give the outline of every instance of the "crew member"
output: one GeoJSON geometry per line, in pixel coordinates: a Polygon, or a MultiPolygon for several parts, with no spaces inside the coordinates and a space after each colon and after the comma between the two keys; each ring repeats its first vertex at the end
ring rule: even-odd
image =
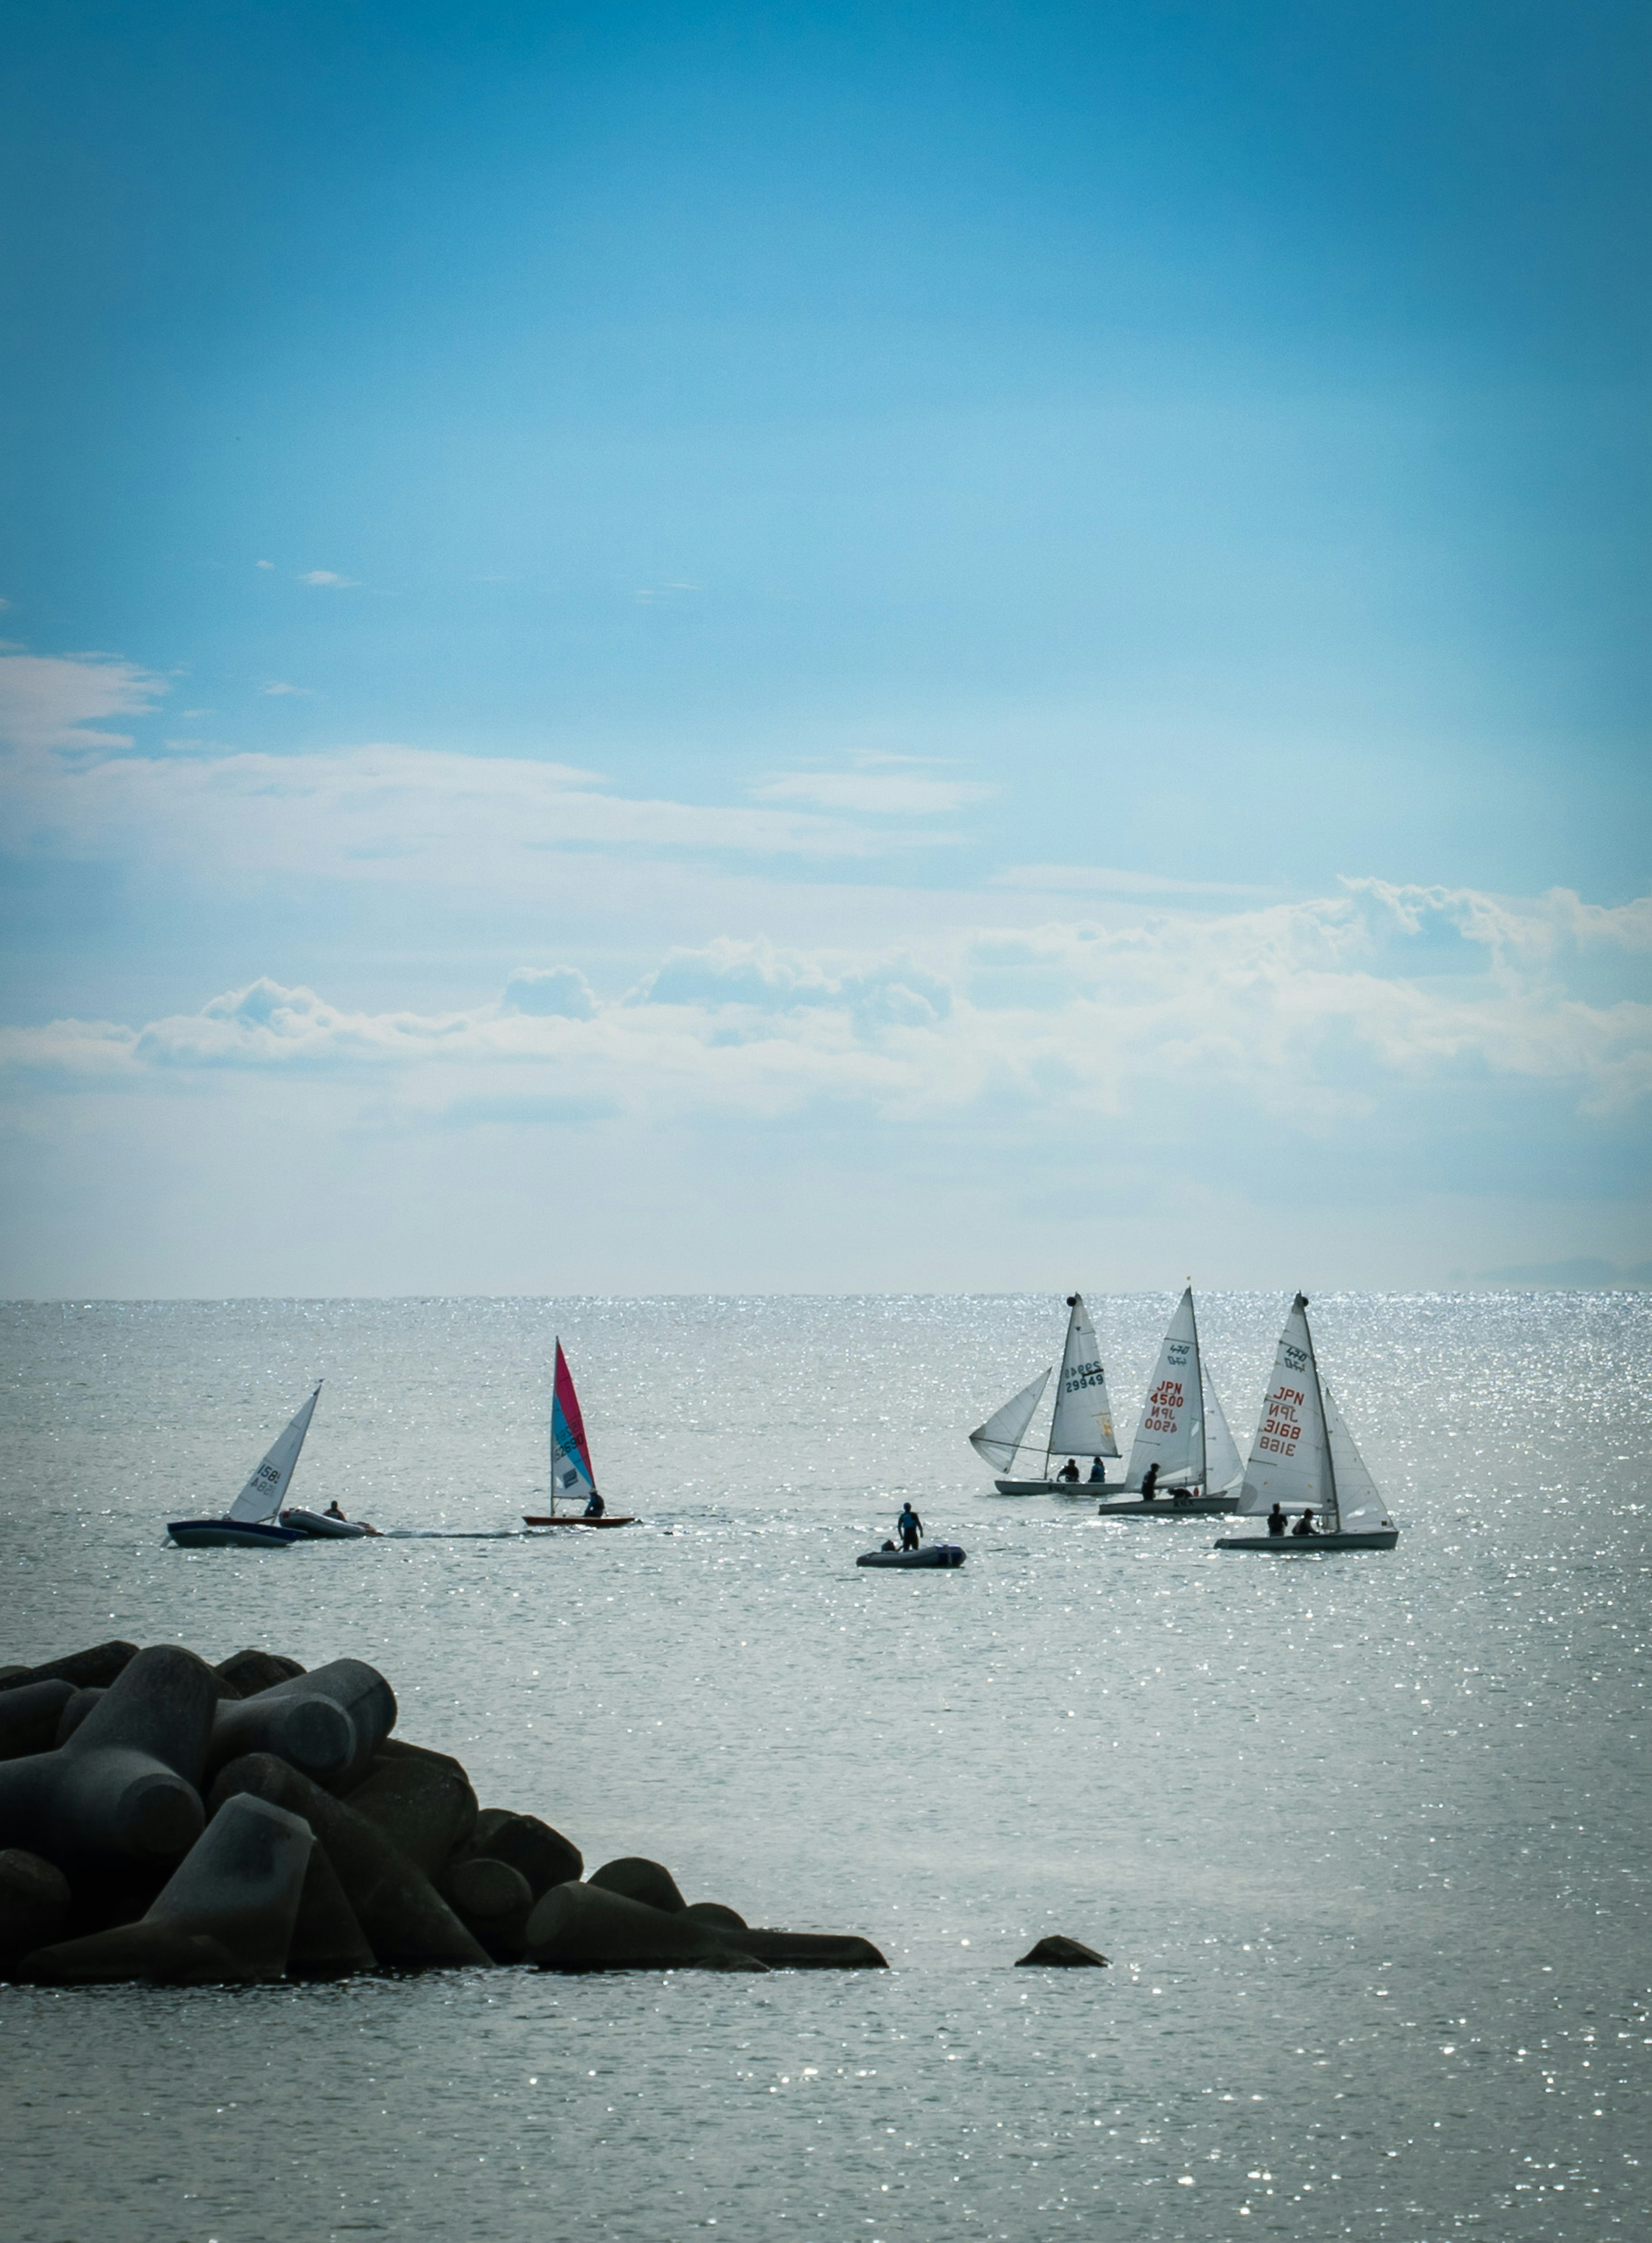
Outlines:
{"type": "Polygon", "coordinates": [[[1075,1459],[1070,1458],[1056,1476],[1058,1480],[1064,1483],[1076,1484],[1080,1480],[1079,1468],[1075,1459]]]}
{"type": "Polygon", "coordinates": [[[1315,1532],[1313,1525],[1314,1512],[1310,1507],[1306,1509],[1292,1532],[1293,1539],[1311,1538],[1315,1532]]]}
{"type": "Polygon", "coordinates": [[[904,1503],[897,1521],[901,1548],[905,1551],[915,1551],[919,1548],[923,1529],[922,1522],[909,1501],[904,1503]]]}
{"type": "Polygon", "coordinates": [[[1266,1524],[1269,1536],[1282,1537],[1286,1534],[1287,1527],[1287,1517],[1279,1503],[1276,1500],[1267,1516],[1266,1524]]]}
{"type": "Polygon", "coordinates": [[[605,1503],[599,1492],[593,1486],[582,1515],[588,1519],[599,1519],[605,1515],[605,1503]]]}
{"type": "Polygon", "coordinates": [[[1140,1492],[1142,1500],[1150,1502],[1157,1499],[1157,1485],[1159,1475],[1159,1464],[1155,1460],[1148,1465],[1144,1476],[1140,1492]]]}

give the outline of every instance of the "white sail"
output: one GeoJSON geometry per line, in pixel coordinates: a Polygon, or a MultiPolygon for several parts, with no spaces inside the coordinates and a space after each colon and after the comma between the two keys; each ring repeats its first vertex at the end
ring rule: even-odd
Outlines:
{"type": "Polygon", "coordinates": [[[1333,1470],[1311,1335],[1306,1323],[1306,1297],[1298,1294],[1284,1328],[1246,1472],[1239,1512],[1252,1515],[1267,1512],[1276,1501],[1286,1511],[1335,1510],[1333,1470]]]}
{"type": "Polygon", "coordinates": [[[1158,1486],[1185,1485],[1199,1478],[1203,1461],[1200,1361],[1191,1286],[1186,1289],[1167,1329],[1132,1444],[1123,1487],[1139,1492],[1146,1469],[1157,1462],[1158,1486]]]}
{"type": "Polygon", "coordinates": [[[1051,1454],[1114,1458],[1120,1454],[1114,1438],[1111,1404],[1097,1339],[1081,1295],[1069,1296],[1070,1320],[1048,1449],[1051,1454]]]}
{"type": "Polygon", "coordinates": [[[1207,1377],[1205,1387],[1206,1492],[1212,1494],[1230,1492],[1239,1487],[1244,1478],[1244,1465],[1228,1426],[1219,1397],[1207,1377]]]}
{"type": "Polygon", "coordinates": [[[968,1437],[971,1445],[990,1465],[1003,1471],[1009,1470],[1051,1375],[1049,1368],[1011,1398],[968,1437]]]}
{"type": "Polygon", "coordinates": [[[1335,1506],[1340,1531],[1346,1532],[1369,1532],[1393,1526],[1386,1505],[1339,1410],[1331,1390],[1321,1382],[1321,1392],[1333,1471],[1335,1506]]]}
{"type": "Polygon", "coordinates": [[[282,1505],[298,1461],[320,1390],[320,1383],[276,1440],[225,1516],[230,1519],[243,1524],[260,1524],[273,1519],[282,1505]]]}

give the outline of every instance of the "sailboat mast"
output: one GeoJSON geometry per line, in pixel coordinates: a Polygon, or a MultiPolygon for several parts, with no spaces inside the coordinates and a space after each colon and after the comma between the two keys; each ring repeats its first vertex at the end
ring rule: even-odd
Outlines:
{"type": "Polygon", "coordinates": [[[1202,1354],[1198,1331],[1196,1307],[1192,1299],[1191,1273],[1187,1279],[1188,1303],[1193,1333],[1194,1358],[1198,1375],[1200,1464],[1194,1485],[1201,1493],[1208,1494],[1208,1445],[1207,1419],[1202,1354]]]}

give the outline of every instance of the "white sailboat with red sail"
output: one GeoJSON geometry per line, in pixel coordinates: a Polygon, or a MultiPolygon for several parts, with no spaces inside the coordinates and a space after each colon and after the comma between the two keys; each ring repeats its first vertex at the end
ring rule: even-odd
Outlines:
{"type": "Polygon", "coordinates": [[[560,1338],[556,1341],[550,1423],[550,1510],[547,1515],[524,1514],[524,1523],[530,1527],[570,1526],[616,1527],[635,1523],[634,1516],[609,1514],[596,1486],[582,1415],[560,1338]],[[556,1507],[560,1498],[577,1503],[583,1498],[583,1508],[559,1513],[556,1507]]]}
{"type": "Polygon", "coordinates": [[[1026,1434],[1051,1375],[1048,1368],[967,1437],[977,1453],[1000,1474],[994,1482],[999,1494],[1017,1496],[1068,1492],[1084,1484],[1076,1468],[1059,1475],[1051,1469],[1056,1457],[1094,1459],[1091,1485],[1105,1481],[1104,1459],[1120,1455],[1113,1433],[1111,1407],[1097,1337],[1081,1294],[1067,1297],[1070,1316],[1051,1427],[1043,1448],[1042,1466],[1025,1478],[1013,1476],[1017,1459],[1024,1449],[1026,1434]]]}
{"type": "Polygon", "coordinates": [[[1298,1293],[1283,1330],[1237,1508],[1248,1522],[1268,1518],[1268,1530],[1221,1537],[1215,1548],[1289,1555],[1395,1548],[1399,1532],[1320,1371],[1306,1315],[1307,1299],[1298,1293]]]}

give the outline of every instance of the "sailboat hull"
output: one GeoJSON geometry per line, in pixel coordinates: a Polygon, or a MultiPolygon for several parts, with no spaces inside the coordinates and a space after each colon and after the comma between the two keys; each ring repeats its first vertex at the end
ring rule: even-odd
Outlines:
{"type": "Polygon", "coordinates": [[[1181,1518],[1229,1513],[1237,1510],[1239,1497],[1236,1494],[1200,1494],[1182,1500],[1172,1497],[1156,1498],[1151,1501],[1128,1498],[1098,1502],[1098,1512],[1100,1517],[1145,1518],[1181,1518]]]}
{"type": "Polygon", "coordinates": [[[1391,1550],[1397,1546],[1398,1528],[1364,1532],[1329,1533],[1299,1537],[1291,1533],[1228,1536],[1219,1539],[1213,1546],[1219,1550],[1257,1552],[1290,1557],[1358,1551],[1391,1550]]]}
{"type": "Polygon", "coordinates": [[[996,1478],[993,1485],[1000,1495],[1013,1497],[1054,1494],[1085,1496],[1093,1488],[1104,1484],[1080,1479],[1076,1481],[1049,1478],[996,1478]]]}
{"type": "Polygon", "coordinates": [[[168,1523],[167,1533],[175,1545],[185,1549],[210,1548],[284,1548],[309,1538],[300,1532],[270,1524],[238,1522],[225,1519],[168,1523]]]}
{"type": "Polygon", "coordinates": [[[604,1516],[589,1518],[578,1514],[547,1516],[523,1514],[523,1524],[530,1528],[561,1527],[576,1527],[590,1529],[623,1527],[637,1522],[635,1515],[604,1516]]]}

